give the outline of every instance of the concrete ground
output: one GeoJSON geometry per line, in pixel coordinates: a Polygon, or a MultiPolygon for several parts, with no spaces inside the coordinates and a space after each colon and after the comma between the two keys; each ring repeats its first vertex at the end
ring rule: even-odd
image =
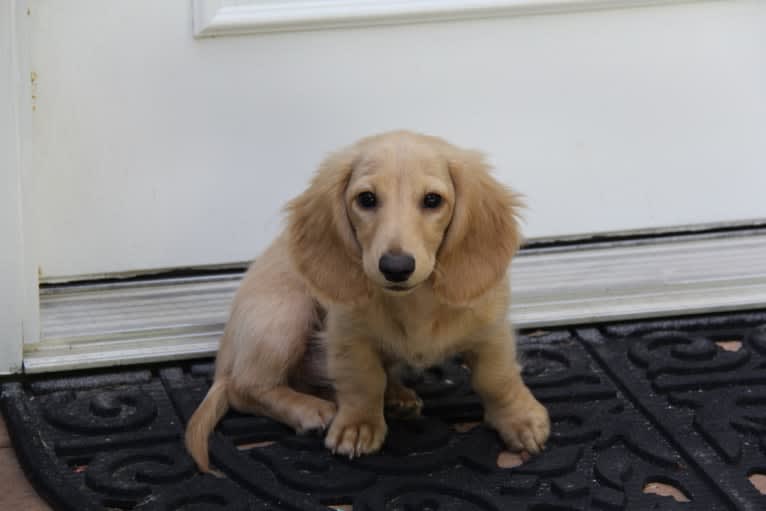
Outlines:
{"type": "Polygon", "coordinates": [[[0,415],[0,510],[50,511],[51,509],[37,494],[25,477],[19,465],[14,451],[11,445],[3,418],[0,415]]]}

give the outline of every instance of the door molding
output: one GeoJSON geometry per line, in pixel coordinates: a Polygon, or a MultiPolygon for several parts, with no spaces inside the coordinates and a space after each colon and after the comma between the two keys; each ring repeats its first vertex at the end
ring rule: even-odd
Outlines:
{"type": "MultiPolygon", "coordinates": [[[[523,250],[514,260],[511,273],[512,297],[511,317],[516,328],[525,329],[766,307],[766,229],[733,235],[689,236],[639,243],[635,241],[586,247],[523,250]]],[[[238,286],[241,272],[188,278],[169,278],[136,282],[55,286],[45,289],[41,297],[42,343],[25,346],[24,365],[27,373],[210,356],[215,354],[231,300],[238,286]]]]}
{"type": "Polygon", "coordinates": [[[193,0],[193,27],[195,38],[291,31],[295,31],[448,21],[486,18],[499,16],[508,17],[638,7],[702,1],[698,0],[317,0],[254,0],[233,2],[229,0],[193,0]]]}
{"type": "Polygon", "coordinates": [[[0,343],[0,374],[10,374],[22,370],[22,351],[24,340],[38,340],[39,327],[37,277],[25,239],[23,220],[23,185],[24,155],[30,110],[29,81],[24,79],[29,76],[25,50],[24,19],[27,7],[27,1],[0,2],[0,248],[0,343]]]}

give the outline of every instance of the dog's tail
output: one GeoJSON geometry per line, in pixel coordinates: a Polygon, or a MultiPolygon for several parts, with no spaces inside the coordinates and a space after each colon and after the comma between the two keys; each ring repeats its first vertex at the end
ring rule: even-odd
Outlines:
{"type": "Polygon", "coordinates": [[[227,393],[227,379],[223,378],[214,382],[204,399],[192,416],[187,425],[185,437],[186,447],[201,472],[210,472],[208,446],[209,437],[219,420],[225,415],[229,408],[227,393]]]}

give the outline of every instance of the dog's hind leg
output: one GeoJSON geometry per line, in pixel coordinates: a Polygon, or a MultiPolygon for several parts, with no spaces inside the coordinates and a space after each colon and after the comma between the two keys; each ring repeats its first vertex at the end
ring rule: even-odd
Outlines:
{"type": "Polygon", "coordinates": [[[406,419],[415,418],[420,416],[423,406],[423,402],[412,388],[405,386],[402,380],[402,375],[404,368],[399,364],[392,364],[386,368],[387,380],[385,395],[385,407],[386,415],[393,418],[406,419]]]}
{"type": "Polygon", "coordinates": [[[233,408],[241,412],[264,415],[292,427],[296,432],[301,433],[325,430],[330,423],[336,412],[336,407],[334,403],[308,394],[297,391],[284,384],[257,393],[251,388],[230,386],[229,400],[233,408]]]}
{"type": "Polygon", "coordinates": [[[243,413],[264,414],[301,432],[316,429],[324,429],[335,414],[335,403],[295,390],[287,381],[303,363],[308,341],[312,337],[320,322],[318,306],[308,293],[302,281],[291,269],[283,244],[278,241],[261,259],[256,261],[244,278],[234,302],[219,354],[218,373],[228,379],[227,394],[231,407],[243,413]]]}
{"type": "Polygon", "coordinates": [[[293,428],[299,432],[325,429],[334,415],[336,407],[333,402],[296,390],[289,385],[288,378],[302,363],[311,326],[302,329],[300,325],[308,323],[301,320],[299,311],[292,307],[292,313],[282,321],[278,316],[285,314],[281,311],[274,311],[270,321],[247,333],[250,337],[248,349],[238,351],[228,378],[228,399],[232,408],[243,413],[266,415],[293,428]]]}

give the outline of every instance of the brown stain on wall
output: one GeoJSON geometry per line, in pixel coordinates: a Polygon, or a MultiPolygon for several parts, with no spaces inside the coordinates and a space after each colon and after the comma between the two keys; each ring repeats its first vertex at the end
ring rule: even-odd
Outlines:
{"type": "Polygon", "coordinates": [[[32,111],[36,111],[37,107],[38,90],[39,78],[38,74],[35,70],[30,73],[31,97],[31,105],[32,111]]]}

